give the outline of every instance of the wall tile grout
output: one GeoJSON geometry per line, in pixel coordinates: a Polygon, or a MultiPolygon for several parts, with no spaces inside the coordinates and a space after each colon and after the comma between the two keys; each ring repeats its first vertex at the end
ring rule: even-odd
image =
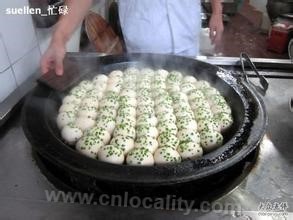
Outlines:
{"type": "Polygon", "coordinates": [[[2,33],[0,33],[0,38],[3,45],[5,54],[7,58],[9,65],[9,66],[2,71],[1,70],[0,74],[4,72],[10,68],[12,66],[11,63],[10,57],[9,57],[7,48],[3,38],[2,33]]]}
{"type": "MultiPolygon", "coordinates": [[[[10,65],[7,69],[11,67],[12,68],[13,68],[13,64],[14,65],[24,58],[30,53],[37,48],[38,48],[38,47],[37,43],[34,47],[29,50],[22,56],[15,61],[11,63],[10,59],[9,57],[10,65]]],[[[1,71],[0,74],[2,73],[1,71]]]]}
{"type": "Polygon", "coordinates": [[[5,42],[3,40],[4,49],[9,62],[9,67],[7,67],[11,69],[14,80],[14,82],[17,88],[18,85],[16,77],[13,69],[13,65],[9,56],[8,50],[5,42]]]}

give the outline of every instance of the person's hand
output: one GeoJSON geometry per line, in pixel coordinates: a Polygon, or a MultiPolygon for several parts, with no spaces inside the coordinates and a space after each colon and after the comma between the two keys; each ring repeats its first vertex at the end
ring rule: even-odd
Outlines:
{"type": "Polygon", "coordinates": [[[210,19],[209,23],[210,33],[210,37],[212,44],[217,45],[221,42],[222,35],[224,30],[223,20],[222,18],[222,14],[215,14],[213,13],[210,19]]]}
{"type": "Polygon", "coordinates": [[[44,54],[41,59],[41,70],[43,74],[45,74],[50,70],[55,70],[56,75],[60,75],[59,76],[63,75],[63,62],[65,55],[65,51],[66,51],[64,43],[61,43],[52,41],[52,42],[45,53],[44,54]]]}

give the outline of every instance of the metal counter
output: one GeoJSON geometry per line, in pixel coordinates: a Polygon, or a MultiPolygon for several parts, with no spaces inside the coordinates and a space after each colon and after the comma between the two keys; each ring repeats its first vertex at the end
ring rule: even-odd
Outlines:
{"type": "MultiPolygon", "coordinates": [[[[273,219],[293,219],[293,168],[293,114],[289,109],[289,98],[293,96],[293,79],[287,79],[269,78],[269,88],[264,98],[267,108],[269,116],[269,125],[267,134],[260,147],[260,152],[256,163],[247,177],[233,190],[213,203],[224,204],[229,203],[236,204],[241,206],[242,212],[226,212],[217,210],[211,211],[193,211],[187,215],[184,210],[169,210],[105,206],[93,204],[91,205],[73,204],[62,202],[49,202],[46,198],[45,191],[57,190],[41,173],[32,156],[32,150],[30,145],[25,137],[21,127],[21,122],[20,111],[16,111],[1,129],[0,139],[0,219],[101,219],[199,219],[271,219],[266,211],[266,216],[259,216],[263,205],[272,204],[288,204],[285,208],[286,217],[282,217],[280,213],[273,219]]],[[[258,82],[254,78],[252,81],[258,82]]]]}

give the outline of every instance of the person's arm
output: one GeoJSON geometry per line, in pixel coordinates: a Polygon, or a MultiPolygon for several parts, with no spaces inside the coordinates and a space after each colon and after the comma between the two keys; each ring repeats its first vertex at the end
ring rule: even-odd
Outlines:
{"type": "Polygon", "coordinates": [[[211,0],[212,12],[212,13],[209,24],[210,32],[210,38],[212,42],[212,44],[216,44],[216,45],[220,43],[223,31],[224,31],[224,28],[222,16],[222,5],[221,0],[211,0]]]}
{"type": "Polygon", "coordinates": [[[56,25],[56,29],[54,30],[50,44],[47,50],[42,57],[41,62],[41,68],[43,74],[47,73],[50,69],[54,69],[57,75],[63,75],[63,61],[66,51],[66,44],[77,27],[82,21],[87,13],[92,4],[92,0],[65,0],[65,4],[68,8],[68,15],[62,15],[56,25]]]}

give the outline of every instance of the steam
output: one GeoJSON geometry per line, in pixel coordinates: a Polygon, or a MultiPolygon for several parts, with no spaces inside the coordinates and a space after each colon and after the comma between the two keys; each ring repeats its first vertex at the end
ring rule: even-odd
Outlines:
{"type": "MultiPolygon", "coordinates": [[[[164,69],[168,71],[177,71],[181,72],[184,76],[191,75],[195,77],[199,80],[204,80],[208,81],[212,85],[217,88],[226,95],[228,94],[229,88],[225,92],[225,88],[223,85],[223,78],[225,74],[229,74],[223,70],[220,76],[218,73],[219,68],[210,64],[200,61],[194,60],[191,58],[173,55],[151,54],[139,53],[116,55],[104,56],[100,54],[92,53],[80,53],[78,54],[69,54],[68,59],[70,65],[74,64],[74,70],[85,75],[90,75],[86,78],[92,77],[98,74],[107,74],[114,70],[124,70],[130,67],[134,67],[139,69],[144,68],[150,68],[156,70],[160,69],[164,69]]],[[[65,61],[65,71],[67,66],[65,61]]]]}

